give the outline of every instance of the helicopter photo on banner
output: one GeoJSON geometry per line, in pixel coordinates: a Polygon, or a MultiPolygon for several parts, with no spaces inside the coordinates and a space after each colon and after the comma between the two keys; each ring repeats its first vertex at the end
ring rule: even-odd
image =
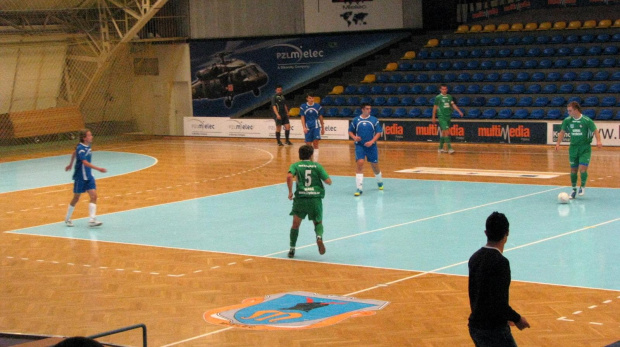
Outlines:
{"type": "Polygon", "coordinates": [[[195,117],[234,117],[268,102],[274,94],[276,85],[282,85],[285,93],[333,71],[349,62],[410,35],[406,32],[347,34],[239,40],[195,40],[190,42],[193,112],[195,117]]]}

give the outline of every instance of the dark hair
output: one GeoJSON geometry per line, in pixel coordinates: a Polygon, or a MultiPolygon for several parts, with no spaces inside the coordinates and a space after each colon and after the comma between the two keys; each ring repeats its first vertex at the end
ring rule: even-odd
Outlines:
{"type": "Polygon", "coordinates": [[[362,109],[368,106],[372,106],[371,105],[370,103],[362,103],[360,106],[361,110],[362,109]]]}
{"type": "Polygon", "coordinates": [[[84,140],[88,132],[90,132],[90,130],[85,128],[79,131],[79,140],[81,144],[84,140]]]}
{"type": "Polygon", "coordinates": [[[314,149],[312,146],[308,145],[302,145],[299,149],[299,156],[300,160],[310,160],[312,157],[314,150],[314,149]]]}
{"type": "Polygon", "coordinates": [[[509,230],[509,224],[508,220],[504,214],[499,212],[495,211],[487,218],[486,223],[486,234],[489,242],[490,241],[496,242],[501,240],[508,234],[509,230]]]}
{"type": "Polygon", "coordinates": [[[310,92],[307,92],[304,97],[306,99],[309,97],[314,97],[314,93],[310,92]]]}
{"type": "Polygon", "coordinates": [[[581,112],[581,107],[579,103],[575,101],[572,101],[567,104],[567,107],[570,107],[579,112],[581,112]]]}
{"type": "Polygon", "coordinates": [[[74,337],[68,338],[58,343],[53,347],[103,347],[103,344],[93,339],[77,336],[79,337],[74,337]]]}
{"type": "Polygon", "coordinates": [[[278,84],[279,85],[276,85],[275,89],[282,88],[282,85],[278,84]]]}

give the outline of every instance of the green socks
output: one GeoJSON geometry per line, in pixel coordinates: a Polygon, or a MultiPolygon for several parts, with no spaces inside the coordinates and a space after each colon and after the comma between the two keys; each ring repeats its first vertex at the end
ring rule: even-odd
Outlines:
{"type": "Polygon", "coordinates": [[[315,225],[315,233],[317,237],[321,237],[322,239],[324,228],[322,223],[320,223],[315,225]]]}
{"type": "Polygon", "coordinates": [[[298,238],[299,230],[297,229],[290,229],[290,247],[293,248],[297,245],[296,244],[298,238]]]}
{"type": "Polygon", "coordinates": [[[580,177],[581,175],[581,187],[585,187],[587,182],[588,173],[586,172],[581,172],[580,177]]]}
{"type": "Polygon", "coordinates": [[[578,175],[578,174],[576,171],[575,173],[571,172],[570,175],[570,176],[572,187],[576,187],[578,175]]]}

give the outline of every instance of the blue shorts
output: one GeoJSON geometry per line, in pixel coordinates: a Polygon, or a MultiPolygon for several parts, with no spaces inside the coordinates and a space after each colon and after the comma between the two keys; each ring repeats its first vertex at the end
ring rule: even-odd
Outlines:
{"type": "Polygon", "coordinates": [[[321,138],[321,128],[310,128],[312,129],[308,129],[308,131],[305,135],[305,142],[308,143],[312,142],[315,140],[320,140],[321,138]]]}
{"type": "Polygon", "coordinates": [[[89,180],[76,179],[74,182],[74,187],[73,192],[76,194],[80,194],[85,192],[89,190],[93,190],[96,189],[95,179],[89,180]]]}
{"type": "Polygon", "coordinates": [[[362,159],[366,158],[366,160],[370,163],[378,163],[378,148],[376,144],[371,145],[373,146],[367,147],[363,145],[357,145],[356,143],[355,147],[355,151],[356,161],[362,159]]]}

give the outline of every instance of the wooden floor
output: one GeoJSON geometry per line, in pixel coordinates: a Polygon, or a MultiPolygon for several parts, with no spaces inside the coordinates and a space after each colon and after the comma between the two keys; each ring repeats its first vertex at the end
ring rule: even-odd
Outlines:
{"type": "MultiPolygon", "coordinates": [[[[0,332],[71,336],[85,336],[139,323],[147,324],[149,346],[472,346],[467,329],[469,310],[466,277],[431,274],[417,275],[413,272],[256,257],[246,262],[247,256],[15,234],[6,231],[62,221],[71,196],[70,185],[64,185],[0,194],[0,332]],[[211,325],[201,318],[206,310],[237,304],[256,294],[255,287],[266,293],[279,293],[299,290],[340,295],[406,278],[410,278],[376,290],[372,294],[358,293],[357,298],[375,298],[379,296],[391,304],[374,316],[349,319],[329,327],[292,331],[255,331],[211,325]],[[152,269],[189,273],[204,265],[220,266],[222,270],[179,278],[148,275],[152,269]],[[100,267],[130,269],[137,271],[101,271],[100,267]]],[[[147,169],[98,181],[98,214],[105,214],[285,182],[288,166],[297,159],[298,143],[291,147],[276,147],[275,141],[180,138],[131,139],[121,143],[98,143],[95,137],[94,149],[145,154],[157,158],[158,164],[147,169]],[[149,187],[161,186],[163,181],[168,189],[149,191],[149,187]],[[248,167],[257,167],[251,174],[239,174],[248,167]]],[[[620,292],[616,291],[514,282],[511,288],[511,305],[530,320],[532,329],[513,332],[519,346],[604,346],[620,340],[620,292]],[[557,319],[568,314],[571,321],[557,319]]],[[[385,177],[411,179],[411,175],[394,171],[416,167],[433,167],[566,172],[568,168],[567,147],[555,152],[551,146],[483,145],[455,144],[456,155],[438,154],[434,143],[382,143],[380,149],[381,168],[385,177]]],[[[620,188],[620,150],[607,147],[593,150],[588,187],[620,188]]],[[[332,175],[354,176],[353,147],[350,142],[322,141],[319,159],[332,175]]],[[[568,175],[542,181],[537,179],[440,175],[415,175],[416,179],[484,181],[549,185],[570,185],[568,175]]],[[[0,163],[71,153],[70,144],[33,151],[2,153],[0,163]]],[[[127,332],[101,341],[136,346],[140,344],[139,332],[127,332]]],[[[83,196],[74,214],[75,219],[87,216],[87,197],[83,196]]],[[[288,211],[282,211],[282,218],[289,219],[288,211]]]]}

